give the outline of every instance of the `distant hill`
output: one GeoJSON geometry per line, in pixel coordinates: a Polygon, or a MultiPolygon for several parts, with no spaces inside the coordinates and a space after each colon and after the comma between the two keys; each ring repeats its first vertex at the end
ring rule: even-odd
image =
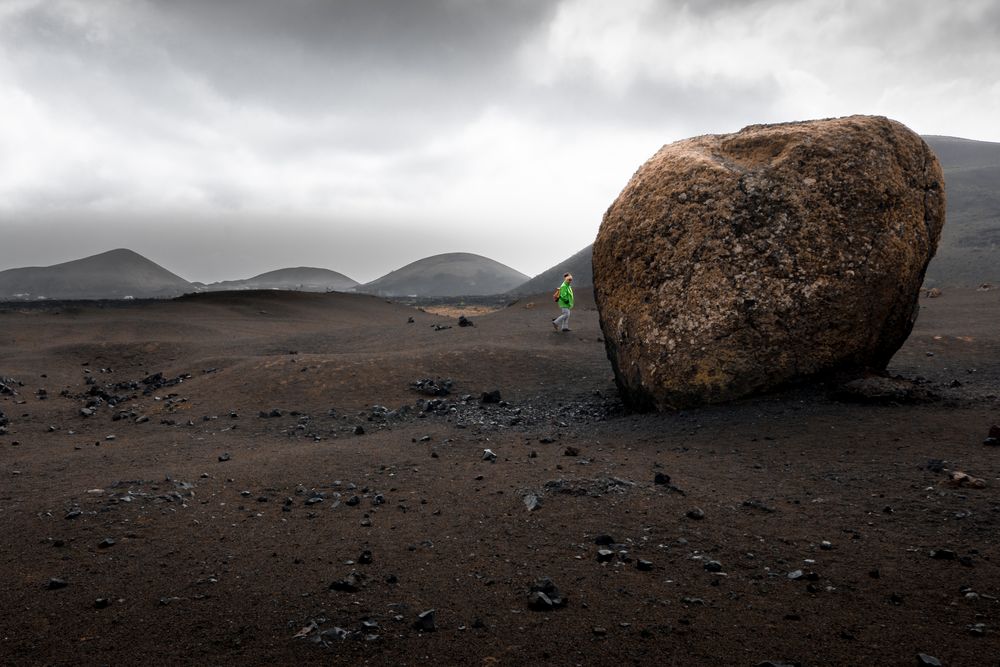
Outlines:
{"type": "Polygon", "coordinates": [[[573,275],[573,286],[582,288],[593,286],[592,263],[592,243],[570,257],[511,290],[510,294],[521,295],[526,295],[552,291],[561,284],[563,275],[568,272],[573,275]]]}
{"type": "Polygon", "coordinates": [[[270,271],[247,279],[224,281],[204,285],[203,289],[207,291],[238,290],[255,290],[264,289],[312,292],[347,291],[359,286],[358,282],[338,272],[323,268],[303,267],[296,267],[270,271]]]}
{"type": "Polygon", "coordinates": [[[170,298],[196,290],[193,284],[129,249],[117,249],[96,255],[46,267],[25,267],[0,271],[0,300],[75,299],[119,299],[131,296],[137,298],[170,298]]]}
{"type": "Polygon", "coordinates": [[[924,136],[925,140],[938,156],[944,170],[947,202],[947,218],[937,252],[927,271],[925,283],[931,286],[976,286],[985,282],[1000,284],[1000,143],[986,142],[943,136],[924,136]]]}
{"type": "Polygon", "coordinates": [[[501,294],[506,292],[527,280],[528,276],[494,260],[472,253],[449,253],[429,257],[416,261],[358,288],[357,291],[385,296],[473,296],[501,294]]]}

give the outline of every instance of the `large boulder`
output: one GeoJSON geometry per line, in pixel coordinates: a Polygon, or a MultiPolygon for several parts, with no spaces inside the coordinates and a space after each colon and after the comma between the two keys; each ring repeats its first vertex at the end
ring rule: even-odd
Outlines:
{"type": "Polygon", "coordinates": [[[937,159],[922,139],[900,123],[881,117],[854,116],[845,118],[747,127],[736,134],[699,136],[665,146],[639,169],[605,215],[593,251],[594,289],[607,349],[623,399],[633,409],[668,409],[729,400],[820,373],[882,371],[909,334],[918,311],[919,291],[927,265],[934,253],[945,218],[944,180],[937,159]]]}

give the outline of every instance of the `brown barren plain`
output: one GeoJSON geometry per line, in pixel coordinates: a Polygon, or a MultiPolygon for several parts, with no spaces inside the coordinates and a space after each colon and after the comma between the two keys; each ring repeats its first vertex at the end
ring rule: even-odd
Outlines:
{"type": "Polygon", "coordinates": [[[991,425],[1000,421],[1000,292],[966,290],[926,300],[916,328],[889,368],[937,395],[929,402],[880,405],[839,402],[823,386],[801,387],[731,404],[664,414],[625,415],[619,407],[591,296],[582,293],[568,335],[552,331],[547,294],[474,319],[476,327],[367,296],[284,293],[217,293],[158,303],[10,306],[0,314],[0,374],[16,395],[0,395],[0,408],[11,422],[0,437],[0,665],[618,664],[679,665],[913,665],[921,652],[950,665],[996,665],[1000,646],[1000,449],[983,445],[991,425]],[[529,588],[547,575],[566,598],[566,606],[545,612],[528,608],[529,588]],[[409,386],[419,378],[452,379],[452,392],[435,404],[409,386]],[[949,473],[958,469],[983,480],[986,488],[948,486],[949,473]],[[419,613],[434,608],[434,630],[414,628],[419,613]],[[480,395],[499,389],[503,403],[481,403],[480,395]],[[542,506],[529,512],[524,497],[535,494],[542,506]]]}

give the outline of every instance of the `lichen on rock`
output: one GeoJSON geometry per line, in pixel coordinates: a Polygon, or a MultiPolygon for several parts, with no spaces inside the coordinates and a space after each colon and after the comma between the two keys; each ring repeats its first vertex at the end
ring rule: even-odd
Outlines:
{"type": "Polygon", "coordinates": [[[605,214],[593,251],[594,287],[606,346],[623,399],[634,409],[668,409],[730,400],[826,372],[882,371],[910,333],[918,310],[919,291],[928,262],[934,254],[945,217],[944,179],[939,163],[925,142],[902,124],[882,117],[853,116],[844,118],[747,127],[735,134],[701,136],[666,145],[639,169],[605,214]]]}

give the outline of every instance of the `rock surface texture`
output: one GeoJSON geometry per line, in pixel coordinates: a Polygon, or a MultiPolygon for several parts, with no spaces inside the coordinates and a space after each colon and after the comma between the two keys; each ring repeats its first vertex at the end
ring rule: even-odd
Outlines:
{"type": "Polygon", "coordinates": [[[919,291],[927,265],[934,254],[945,218],[944,180],[938,160],[922,139],[900,123],[882,117],[854,116],[845,118],[748,127],[735,134],[701,136],[666,145],[638,170],[604,217],[593,252],[595,294],[608,353],[624,400],[634,409],[668,409],[729,400],[825,372],[882,371],[909,334],[917,315],[919,291]]]}

